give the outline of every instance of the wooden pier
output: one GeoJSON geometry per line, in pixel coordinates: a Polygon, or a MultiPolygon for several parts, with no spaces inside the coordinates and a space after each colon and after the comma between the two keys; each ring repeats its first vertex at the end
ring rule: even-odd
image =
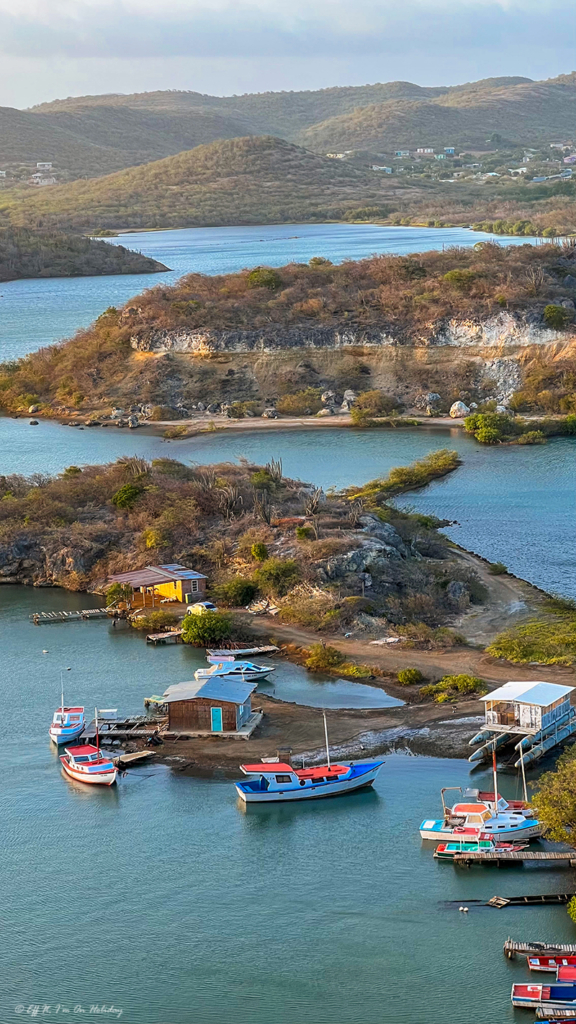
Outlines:
{"type": "Polygon", "coordinates": [[[521,956],[525,957],[534,956],[555,956],[576,955],[576,944],[553,944],[541,942],[520,942],[507,938],[504,944],[503,950],[506,957],[512,959],[516,956],[521,956]]]}
{"type": "Polygon", "coordinates": [[[55,622],[84,621],[95,619],[108,617],[109,611],[107,608],[95,608],[76,611],[63,611],[41,612],[30,615],[29,619],[36,625],[55,622]]]}
{"type": "Polygon", "coordinates": [[[564,866],[569,867],[576,867],[576,851],[546,851],[536,852],[524,851],[497,851],[491,852],[479,851],[454,854],[453,862],[467,866],[474,864],[495,864],[499,866],[503,864],[520,864],[532,862],[554,867],[564,866]]]}
{"type": "MultiPolygon", "coordinates": [[[[99,720],[98,727],[99,740],[102,745],[134,739],[147,739],[158,734],[167,724],[167,718],[159,719],[150,719],[145,716],[139,716],[135,718],[127,719],[120,721],[113,721],[99,720]]],[[[96,740],[96,723],[94,719],[90,724],[86,725],[78,741],[80,743],[94,744],[96,740]]]]}
{"type": "Polygon", "coordinates": [[[146,642],[155,645],[162,645],[181,642],[183,630],[181,629],[177,629],[175,630],[171,630],[160,633],[150,634],[146,636],[146,642]]]}
{"type": "Polygon", "coordinates": [[[576,894],[573,892],[555,894],[555,893],[536,895],[528,895],[517,897],[503,897],[497,896],[493,897],[487,902],[486,906],[502,909],[509,906],[529,906],[550,905],[567,904],[576,894]]]}

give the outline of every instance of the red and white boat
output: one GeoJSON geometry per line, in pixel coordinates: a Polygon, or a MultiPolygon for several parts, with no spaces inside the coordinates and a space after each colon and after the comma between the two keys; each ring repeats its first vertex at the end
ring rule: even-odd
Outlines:
{"type": "Polygon", "coordinates": [[[116,781],[118,770],[110,757],[102,753],[99,747],[98,720],[98,712],[95,708],[96,746],[87,744],[65,748],[65,754],[60,757],[63,769],[71,778],[84,783],[90,784],[113,785],[116,781]]]}
{"type": "Polygon", "coordinates": [[[532,971],[556,973],[560,967],[576,967],[576,955],[565,955],[560,954],[551,956],[529,956],[527,959],[528,968],[532,971]]]}
{"type": "Polygon", "coordinates": [[[69,776],[77,781],[89,784],[95,784],[112,785],[117,779],[117,769],[112,760],[107,756],[96,746],[86,744],[84,745],[65,748],[65,754],[60,756],[63,769],[69,776]]]}

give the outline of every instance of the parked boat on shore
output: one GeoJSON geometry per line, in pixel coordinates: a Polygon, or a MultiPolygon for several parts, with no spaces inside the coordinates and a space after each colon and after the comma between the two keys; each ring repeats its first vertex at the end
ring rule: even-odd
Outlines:
{"type": "Polygon", "coordinates": [[[248,682],[257,682],[264,679],[275,670],[273,666],[261,665],[246,661],[236,661],[231,658],[228,660],[220,660],[212,664],[210,668],[199,668],[194,674],[196,680],[201,681],[214,678],[223,677],[230,679],[237,679],[248,682]]]}

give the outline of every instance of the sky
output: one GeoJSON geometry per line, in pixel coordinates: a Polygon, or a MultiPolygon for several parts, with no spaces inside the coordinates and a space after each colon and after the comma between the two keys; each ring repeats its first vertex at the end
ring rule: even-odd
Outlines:
{"type": "Polygon", "coordinates": [[[165,89],[185,89],[220,95],[277,90],[296,90],[403,80],[425,85],[450,85],[498,75],[520,75],[540,80],[576,69],[576,0],[402,0],[240,0],[88,0],[0,0],[0,105],[22,107],[65,96],[119,92],[126,93],[165,89]]]}

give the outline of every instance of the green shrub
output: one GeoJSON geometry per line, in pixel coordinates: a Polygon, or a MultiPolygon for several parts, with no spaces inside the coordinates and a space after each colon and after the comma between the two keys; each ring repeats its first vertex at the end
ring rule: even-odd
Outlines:
{"type": "Polygon", "coordinates": [[[280,276],[274,269],[267,267],[257,267],[248,274],[248,283],[250,288],[267,288],[271,290],[276,290],[282,286],[282,280],[280,276]]]}
{"type": "Polygon", "coordinates": [[[568,903],[567,908],[567,912],[572,921],[576,924],[576,896],[573,896],[568,903]]]}
{"type": "Polygon", "coordinates": [[[573,318],[573,312],[560,305],[549,304],[544,308],[543,317],[545,322],[551,329],[560,330],[566,328],[568,324],[572,322],[573,318]]]}
{"type": "Polygon", "coordinates": [[[507,573],[508,571],[507,567],[501,562],[493,562],[495,563],[490,563],[488,572],[492,575],[502,575],[507,573]]]}
{"type": "Polygon", "coordinates": [[[572,665],[576,662],[576,616],[570,611],[552,620],[531,620],[502,633],[486,649],[487,653],[496,658],[503,658],[513,663],[528,663],[572,665]]]}
{"type": "Polygon", "coordinates": [[[311,527],[307,526],[297,526],[295,532],[295,534],[298,540],[313,540],[315,537],[314,531],[311,527]]]}
{"type": "Polygon", "coordinates": [[[412,685],[420,683],[423,681],[424,677],[421,671],[415,668],[407,668],[399,671],[397,676],[399,684],[406,685],[412,685]]]}
{"type": "Polygon", "coordinates": [[[492,445],[499,443],[501,436],[497,428],[491,427],[482,427],[477,430],[474,436],[480,443],[492,445]]]}
{"type": "Polygon", "coordinates": [[[131,624],[134,628],[151,632],[160,631],[177,625],[179,621],[178,616],[166,610],[162,610],[152,611],[149,615],[139,616],[131,620],[131,624]]]}
{"type": "Polygon", "coordinates": [[[176,420],[182,417],[174,409],[168,406],[163,406],[159,405],[152,408],[149,419],[153,422],[171,420],[176,420]]]}
{"type": "Polygon", "coordinates": [[[118,509],[131,509],[135,504],[141,494],[141,488],[134,484],[130,483],[126,483],[112,496],[111,501],[118,509]]]}
{"type": "Polygon", "coordinates": [[[329,267],[333,266],[333,262],[324,257],[320,257],[312,257],[309,261],[309,266],[314,267],[329,267]]]}
{"type": "Polygon", "coordinates": [[[217,612],[207,612],[203,614],[187,614],[184,619],[182,639],[186,643],[199,647],[207,647],[226,639],[230,636],[232,626],[228,616],[217,612]]]}
{"type": "Polygon", "coordinates": [[[521,445],[546,444],[546,438],[543,432],[539,430],[533,430],[521,434],[516,440],[516,444],[521,445]]]}
{"type": "Polygon", "coordinates": [[[482,695],[488,691],[483,679],[465,674],[457,674],[444,676],[438,683],[422,687],[420,692],[424,696],[430,696],[438,703],[443,703],[463,695],[477,694],[482,695]]]}
{"type": "Polygon", "coordinates": [[[265,594],[280,597],[286,595],[299,578],[300,572],[298,565],[294,560],[286,560],[272,557],[265,560],[256,571],[254,575],[255,582],[265,594]]]}
{"type": "Polygon", "coordinates": [[[253,487],[257,490],[263,490],[270,491],[274,490],[276,486],[276,482],[269,472],[264,467],[252,474],[250,480],[253,487]]]}
{"type": "Polygon", "coordinates": [[[265,562],[268,558],[268,549],[266,545],[262,542],[255,542],[251,548],[251,554],[253,559],[259,562],[265,562]]]}
{"type": "Polygon", "coordinates": [[[225,606],[238,607],[243,607],[251,603],[257,592],[257,587],[253,582],[242,577],[238,576],[214,588],[216,597],[219,602],[225,606]]]}
{"type": "Polygon", "coordinates": [[[444,280],[459,291],[465,293],[469,293],[476,278],[476,273],[468,269],[453,269],[443,275],[444,280]]]}
{"type": "Polygon", "coordinates": [[[305,662],[306,667],[313,671],[319,671],[339,668],[345,661],[345,656],[336,648],[318,643],[312,645],[308,651],[308,656],[305,662]]]}
{"type": "Polygon", "coordinates": [[[307,388],[307,389],[288,395],[284,395],[277,401],[276,406],[277,411],[283,415],[309,415],[317,413],[322,407],[320,395],[320,389],[314,388],[307,388]]]}

